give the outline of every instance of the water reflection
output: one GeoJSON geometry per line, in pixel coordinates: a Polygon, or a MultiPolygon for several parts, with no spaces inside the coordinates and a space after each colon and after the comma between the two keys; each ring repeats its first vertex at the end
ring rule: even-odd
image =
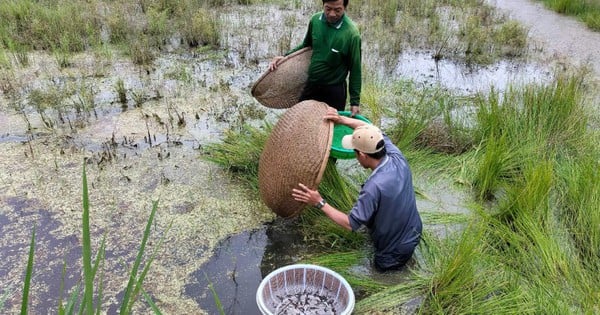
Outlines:
{"type": "Polygon", "coordinates": [[[435,61],[431,52],[423,51],[407,51],[399,56],[398,62],[393,74],[411,80],[426,86],[439,86],[466,94],[489,91],[492,86],[499,91],[504,91],[510,86],[518,86],[523,84],[538,83],[536,84],[548,83],[553,77],[549,69],[537,64],[524,62],[501,60],[494,64],[487,66],[469,66],[444,59],[435,61]]]}
{"type": "Polygon", "coordinates": [[[258,229],[233,235],[220,242],[216,249],[212,258],[199,269],[192,273],[190,283],[185,286],[185,293],[197,302],[201,308],[211,314],[218,314],[219,310],[210,287],[212,286],[226,314],[242,314],[247,315],[260,314],[255,298],[255,294],[262,279],[272,271],[280,267],[298,262],[310,248],[303,239],[294,219],[278,219],[273,222],[267,223],[258,229]]]}

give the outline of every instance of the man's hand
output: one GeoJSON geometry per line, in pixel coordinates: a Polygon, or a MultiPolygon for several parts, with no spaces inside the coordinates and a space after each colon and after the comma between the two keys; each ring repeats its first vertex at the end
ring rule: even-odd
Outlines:
{"type": "Polygon", "coordinates": [[[318,191],[309,188],[303,184],[299,183],[297,188],[292,189],[292,197],[297,201],[305,203],[311,206],[314,206],[320,202],[322,198],[318,191]]]}
{"type": "Polygon", "coordinates": [[[351,117],[354,117],[355,115],[360,113],[360,109],[358,105],[351,105],[351,117]]]}
{"type": "Polygon", "coordinates": [[[338,113],[337,109],[336,109],[332,107],[328,107],[327,111],[325,115],[324,119],[332,121],[334,123],[340,123],[342,116],[338,113]]]}
{"type": "Polygon", "coordinates": [[[280,60],[284,58],[284,56],[277,56],[272,59],[272,60],[269,64],[269,70],[272,71],[276,69],[278,64],[280,60]]]}

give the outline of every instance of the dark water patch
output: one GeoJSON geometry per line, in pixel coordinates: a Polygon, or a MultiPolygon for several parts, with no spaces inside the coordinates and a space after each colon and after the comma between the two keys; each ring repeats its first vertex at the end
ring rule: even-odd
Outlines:
{"type": "MultiPolygon", "coordinates": [[[[263,278],[278,268],[300,262],[306,258],[324,253],[322,248],[310,244],[304,237],[298,226],[296,219],[283,219],[279,218],[255,230],[247,231],[229,237],[219,243],[209,261],[191,275],[191,280],[185,287],[184,294],[190,297],[198,303],[199,307],[211,314],[218,314],[219,312],[211,287],[214,291],[226,314],[241,314],[248,315],[261,314],[256,303],[256,292],[263,278]]],[[[380,283],[392,285],[406,281],[411,273],[410,269],[417,264],[417,258],[411,259],[408,266],[400,271],[382,273],[378,272],[372,267],[370,258],[365,257],[362,261],[350,268],[350,272],[359,276],[371,278],[380,283]]],[[[365,293],[358,288],[353,288],[357,301],[365,297],[365,293]]],[[[364,250],[369,251],[369,247],[364,250]]]]}
{"type": "Polygon", "coordinates": [[[256,304],[255,295],[259,285],[263,278],[277,268],[297,262],[310,251],[310,246],[304,242],[303,237],[292,220],[279,219],[258,229],[244,232],[231,236],[219,243],[211,259],[191,275],[192,281],[185,286],[185,293],[197,302],[199,306],[210,314],[215,314],[219,312],[210,285],[213,288],[226,314],[242,314],[246,315],[261,314],[256,304]]]}
{"type": "Polygon", "coordinates": [[[4,200],[7,205],[11,207],[16,216],[0,216],[0,235],[12,235],[12,238],[0,246],[0,282],[5,286],[10,286],[13,291],[10,298],[6,301],[5,309],[14,309],[22,302],[20,293],[22,289],[33,226],[36,230],[33,272],[31,283],[30,302],[30,308],[41,314],[53,313],[57,309],[62,282],[66,291],[62,293],[63,297],[67,294],[66,292],[76,285],[80,279],[80,272],[81,247],[78,239],[75,235],[61,236],[55,235],[55,231],[62,225],[51,213],[42,208],[38,201],[14,197],[4,200]],[[63,266],[65,269],[65,275],[63,278],[63,266]]]}
{"type": "Polygon", "coordinates": [[[205,310],[210,314],[219,314],[219,309],[210,287],[212,286],[226,314],[260,314],[255,302],[255,293],[262,279],[260,265],[267,241],[265,228],[230,236],[219,244],[212,258],[199,269],[192,274],[192,282],[185,286],[184,292],[193,299],[205,310]]]}

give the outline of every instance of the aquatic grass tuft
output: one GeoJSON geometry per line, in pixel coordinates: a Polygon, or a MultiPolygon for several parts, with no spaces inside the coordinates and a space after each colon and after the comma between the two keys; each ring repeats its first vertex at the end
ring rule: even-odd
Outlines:
{"type": "Polygon", "coordinates": [[[585,137],[587,133],[588,115],[580,100],[581,86],[581,79],[575,77],[571,78],[558,78],[555,84],[548,86],[527,86],[520,90],[510,89],[501,100],[497,92],[493,91],[486,97],[480,98],[477,119],[479,123],[475,138],[484,149],[472,182],[479,198],[488,200],[504,186],[512,184],[522,173],[522,166],[542,160],[552,159],[556,156],[568,156],[576,153],[582,148],[587,147],[585,137]]]}
{"type": "Polygon", "coordinates": [[[427,149],[433,152],[453,154],[464,152],[472,147],[473,140],[471,134],[473,116],[468,109],[473,100],[463,97],[452,95],[441,87],[419,88],[412,82],[398,82],[390,87],[390,92],[394,94],[394,99],[388,100],[392,122],[388,122],[383,126],[394,143],[401,149],[427,149]]]}
{"type": "Polygon", "coordinates": [[[354,291],[358,291],[362,295],[370,295],[380,291],[390,286],[391,285],[378,281],[366,274],[362,274],[353,270],[353,267],[359,266],[365,262],[368,258],[369,253],[363,249],[358,249],[351,251],[336,251],[330,252],[307,258],[304,262],[326,267],[336,271],[338,273],[350,284],[354,291]]]}
{"type": "Polygon", "coordinates": [[[600,226],[600,171],[600,162],[596,157],[600,155],[598,147],[595,148],[596,154],[585,155],[579,158],[567,159],[556,168],[559,188],[558,199],[561,205],[560,218],[565,222],[565,226],[573,239],[573,246],[581,260],[593,270],[600,270],[600,255],[597,250],[600,246],[600,230],[596,227],[600,226]]]}
{"type": "Polygon", "coordinates": [[[182,35],[187,44],[191,47],[203,46],[207,45],[216,48],[220,46],[221,33],[220,32],[220,22],[218,14],[207,8],[198,8],[196,9],[185,12],[180,22],[180,26],[182,31],[182,35]]]}
{"type": "Polygon", "coordinates": [[[118,100],[124,108],[127,106],[127,90],[124,83],[123,79],[120,78],[116,81],[115,86],[115,90],[118,97],[118,100]]]}
{"type": "Polygon", "coordinates": [[[465,230],[454,238],[448,238],[434,242],[430,239],[425,242],[430,248],[423,252],[427,273],[420,272],[422,278],[429,279],[429,283],[424,294],[424,299],[419,310],[425,313],[438,313],[450,310],[454,313],[485,313],[492,309],[501,314],[513,314],[527,310],[522,291],[515,287],[511,287],[509,280],[501,267],[485,253],[485,244],[480,241],[484,231],[477,222],[473,222],[465,230]]]}
{"type": "Polygon", "coordinates": [[[262,150],[272,128],[271,124],[267,123],[259,128],[246,124],[242,125],[238,130],[232,129],[224,130],[224,137],[221,142],[210,143],[202,148],[204,154],[202,158],[215,163],[227,170],[246,183],[248,187],[258,192],[258,164],[262,150]]]}

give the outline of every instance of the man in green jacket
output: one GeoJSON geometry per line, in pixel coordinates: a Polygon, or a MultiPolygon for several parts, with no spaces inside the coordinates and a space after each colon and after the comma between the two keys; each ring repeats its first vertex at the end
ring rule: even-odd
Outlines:
{"type": "MultiPolygon", "coordinates": [[[[311,99],[324,102],[340,111],[345,110],[347,94],[350,93],[350,108],[353,116],[359,112],[361,85],[361,40],[359,31],[355,24],[345,13],[349,0],[323,0],[323,11],[313,15],[309,21],[308,30],[302,43],[285,54],[286,56],[305,47],[312,47],[312,56],[308,71],[308,80],[300,96],[300,101],[311,99]],[[345,82],[348,77],[348,84],[345,82]]],[[[269,65],[269,70],[274,70],[283,56],[276,56],[269,65]]]]}

